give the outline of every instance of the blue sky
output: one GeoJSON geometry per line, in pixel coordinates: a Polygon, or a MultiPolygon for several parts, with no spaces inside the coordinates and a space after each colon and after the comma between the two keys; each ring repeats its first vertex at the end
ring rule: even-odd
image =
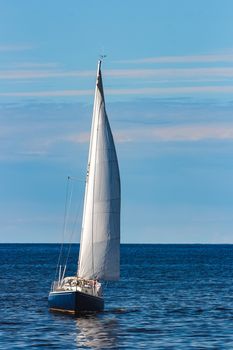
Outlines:
{"type": "MultiPolygon", "coordinates": [[[[233,97],[233,27],[232,22],[233,2],[225,0],[186,1],[182,0],[103,1],[46,1],[13,0],[0,2],[0,160],[1,166],[0,181],[0,242],[58,242],[61,236],[67,175],[80,178],[75,187],[74,201],[81,206],[85,176],[97,60],[100,54],[108,54],[103,66],[103,75],[107,107],[118,151],[122,182],[122,242],[169,243],[233,243],[233,97]]],[[[79,231],[75,238],[79,241],[79,231]]]]}

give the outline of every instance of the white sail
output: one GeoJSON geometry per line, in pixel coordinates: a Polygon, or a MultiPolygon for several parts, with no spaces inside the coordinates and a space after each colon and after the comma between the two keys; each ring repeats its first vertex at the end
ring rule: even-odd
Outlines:
{"type": "Polygon", "coordinates": [[[105,108],[104,96],[101,73],[101,60],[98,65],[92,125],[87,174],[81,237],[78,270],[78,277],[89,279],[115,280],[119,279],[120,253],[120,180],[117,157],[113,138],[105,108]]]}

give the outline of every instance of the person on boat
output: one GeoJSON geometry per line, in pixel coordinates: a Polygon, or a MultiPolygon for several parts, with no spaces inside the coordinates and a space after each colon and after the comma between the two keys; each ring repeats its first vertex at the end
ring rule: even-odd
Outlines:
{"type": "Polygon", "coordinates": [[[96,294],[100,296],[102,295],[102,288],[101,283],[99,283],[96,279],[95,284],[96,294]]]}

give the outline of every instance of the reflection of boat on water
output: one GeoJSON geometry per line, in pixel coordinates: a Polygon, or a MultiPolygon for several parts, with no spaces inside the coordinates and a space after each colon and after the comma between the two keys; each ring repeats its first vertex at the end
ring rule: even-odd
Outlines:
{"type": "Polygon", "coordinates": [[[77,339],[76,337],[77,344],[77,348],[82,348],[105,349],[109,349],[113,348],[117,349],[118,337],[118,321],[114,318],[115,319],[110,319],[95,317],[81,317],[76,319],[77,325],[77,339]]]}
{"type": "Polygon", "coordinates": [[[52,288],[49,294],[49,308],[52,310],[74,313],[81,311],[100,311],[104,309],[104,302],[100,280],[119,280],[120,223],[120,178],[117,157],[113,137],[106,112],[101,72],[101,60],[98,65],[91,134],[87,173],[82,226],[78,268],[77,276],[68,277],[64,277],[65,273],[66,267],[59,274],[58,280],[53,283],[52,288]]]}

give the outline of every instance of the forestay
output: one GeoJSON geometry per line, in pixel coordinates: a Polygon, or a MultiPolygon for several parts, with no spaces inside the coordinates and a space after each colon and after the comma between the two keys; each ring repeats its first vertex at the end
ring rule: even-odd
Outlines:
{"type": "Polygon", "coordinates": [[[120,178],[117,157],[113,138],[105,108],[104,94],[103,89],[101,71],[101,60],[98,65],[92,124],[86,184],[80,248],[78,272],[78,276],[85,279],[119,280],[120,252],[120,178]]]}

